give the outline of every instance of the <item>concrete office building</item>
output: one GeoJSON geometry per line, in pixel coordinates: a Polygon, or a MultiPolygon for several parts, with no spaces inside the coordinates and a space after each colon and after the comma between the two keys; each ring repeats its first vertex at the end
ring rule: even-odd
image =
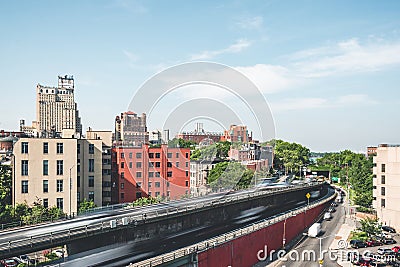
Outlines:
{"type": "Polygon", "coordinates": [[[116,117],[115,122],[115,137],[116,145],[123,146],[138,147],[149,142],[149,133],[147,132],[146,119],[146,115],[144,112],[140,117],[135,113],[131,111],[126,112],[120,114],[122,115],[116,117]]]}
{"type": "MultiPolygon", "coordinates": [[[[72,133],[82,135],[82,127],[78,109],[74,97],[74,78],[71,76],[58,76],[58,87],[53,87],[45,86],[38,84],[36,88],[37,97],[36,104],[36,109],[37,121],[32,123],[32,126],[36,125],[36,130],[40,137],[53,137],[60,136],[64,129],[70,129],[72,133]]],[[[24,124],[22,127],[27,128],[24,124]]]]}
{"type": "Polygon", "coordinates": [[[400,145],[394,145],[380,144],[376,150],[376,155],[373,159],[374,164],[373,171],[373,206],[377,213],[378,218],[383,224],[393,226],[399,231],[400,229],[400,205],[399,207],[400,199],[400,145]]]}
{"type": "MultiPolygon", "coordinates": [[[[76,214],[79,202],[84,199],[91,200],[98,206],[112,203],[111,196],[111,167],[110,152],[104,154],[104,142],[96,136],[96,138],[90,139],[62,138],[22,138],[17,141],[14,146],[13,157],[13,188],[12,199],[13,205],[26,202],[28,205],[32,205],[38,198],[45,207],[56,206],[63,210],[67,214],[76,214]],[[108,158],[107,162],[102,160],[108,158]]],[[[89,133],[93,137],[96,133],[89,133]]]]}

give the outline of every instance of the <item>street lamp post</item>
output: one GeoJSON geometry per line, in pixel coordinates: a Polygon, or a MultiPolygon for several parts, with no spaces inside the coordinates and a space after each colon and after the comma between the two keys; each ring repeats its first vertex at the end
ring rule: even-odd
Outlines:
{"type": "Polygon", "coordinates": [[[283,237],[282,241],[283,249],[285,249],[286,241],[286,225],[287,219],[293,217],[298,216],[296,215],[291,214],[289,217],[285,218],[284,222],[283,237]]]}
{"type": "Polygon", "coordinates": [[[72,218],[72,214],[71,210],[72,204],[72,177],[71,173],[73,168],[74,168],[75,165],[76,164],[72,165],[73,166],[69,168],[69,214],[70,218],[72,218]]]}

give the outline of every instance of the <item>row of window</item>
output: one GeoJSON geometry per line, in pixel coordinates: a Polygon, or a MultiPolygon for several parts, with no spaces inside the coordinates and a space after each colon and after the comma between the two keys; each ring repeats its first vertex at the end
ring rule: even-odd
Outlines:
{"type": "MultiPolygon", "coordinates": [[[[64,181],[62,180],[56,180],[56,192],[63,192],[64,190],[64,181]]],[[[21,183],[21,193],[28,193],[28,187],[29,181],[27,180],[22,180],[21,183]]],[[[43,180],[43,184],[42,189],[43,187],[43,193],[48,193],[49,191],[49,184],[48,180],[43,180]]],[[[88,187],[94,187],[94,176],[89,176],[88,179],[88,187]]],[[[106,187],[111,187],[111,183],[109,182],[103,182],[103,186],[106,187]]],[[[80,178],[78,175],[77,180],[77,187],[80,187],[80,178]]]]}
{"type": "MultiPolygon", "coordinates": [[[[156,178],[161,177],[160,174],[160,172],[148,172],[148,176],[149,178],[158,177],[156,178]]],[[[142,178],[142,172],[136,172],[136,178],[142,178]]],[[[173,172],[172,171],[168,171],[167,173],[167,177],[172,177],[173,172]]],[[[125,177],[125,173],[123,172],[121,172],[120,177],[122,179],[126,178],[125,177]]],[[[188,177],[189,173],[189,171],[185,171],[185,176],[188,177]]]]}
{"type": "MultiPolygon", "coordinates": [[[[159,168],[161,167],[161,163],[159,162],[149,162],[148,165],[149,169],[150,168],[154,167],[159,168]]],[[[136,168],[142,168],[142,162],[136,162],[136,168]]],[[[120,166],[122,167],[120,168],[125,168],[125,162],[121,162],[120,166]]],[[[167,162],[167,167],[172,167],[172,162],[167,162]]],[[[129,162],[129,168],[131,168],[133,167],[133,163],[131,162],[129,162]]],[[[189,167],[189,162],[186,162],[185,165],[185,167],[189,167]]],[[[176,162],[175,166],[178,167],[179,167],[179,162],[176,162]]]]}
{"type": "MultiPolygon", "coordinates": [[[[149,158],[161,158],[161,153],[157,152],[158,153],[149,153],[149,158]]],[[[135,156],[136,156],[137,160],[138,159],[142,158],[142,154],[141,152],[137,152],[135,156]]],[[[120,153],[120,159],[125,158],[125,153],[123,152],[120,153]]],[[[167,158],[172,158],[172,153],[167,153],[167,158]]],[[[129,158],[132,159],[133,154],[131,151],[129,154],[129,158]]],[[[187,158],[189,157],[189,153],[186,152],[185,155],[186,159],[187,158]]],[[[179,152],[176,153],[176,158],[179,158],[179,152]]]]}
{"type": "MultiPolygon", "coordinates": [[[[28,154],[29,152],[29,143],[27,142],[22,142],[21,145],[21,153],[24,154],[28,154]]],[[[56,146],[56,153],[59,154],[63,154],[64,150],[62,149],[64,148],[63,143],[57,143],[56,146]]],[[[44,142],[43,145],[43,154],[48,154],[49,152],[49,144],[48,142],[44,142]]],[[[88,153],[90,154],[94,154],[94,144],[89,144],[88,147],[88,153]]],[[[77,153],[80,154],[80,144],[77,144],[77,153]]]]}
{"type": "MultiPolygon", "coordinates": [[[[21,176],[25,176],[29,175],[29,165],[28,160],[21,160],[21,176]]],[[[64,174],[63,169],[64,163],[63,165],[63,160],[57,160],[56,163],[56,175],[62,175],[64,174]]],[[[49,174],[49,164],[48,160],[43,160],[42,168],[43,172],[42,172],[44,176],[50,175],[49,174]]],[[[88,162],[88,171],[90,172],[94,172],[94,159],[89,159],[88,162]]],[[[80,165],[77,165],[77,171],[79,174],[80,170],[80,165]]],[[[111,174],[111,172],[109,169],[109,174],[111,174]]]]}

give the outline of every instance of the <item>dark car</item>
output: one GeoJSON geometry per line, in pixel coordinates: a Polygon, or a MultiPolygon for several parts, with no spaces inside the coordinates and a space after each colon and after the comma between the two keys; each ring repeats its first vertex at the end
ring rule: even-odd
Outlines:
{"type": "Polygon", "coordinates": [[[360,266],[369,266],[373,261],[372,259],[368,259],[360,258],[358,260],[351,262],[355,265],[360,266]]]}
{"type": "Polygon", "coordinates": [[[367,247],[367,244],[364,242],[360,240],[351,240],[350,243],[351,247],[354,248],[363,248],[367,247]]]}
{"type": "Polygon", "coordinates": [[[381,243],[380,241],[371,239],[372,240],[367,240],[366,243],[368,247],[370,247],[382,245],[382,241],[381,243]]]}
{"type": "Polygon", "coordinates": [[[389,226],[382,226],[382,230],[390,233],[396,233],[396,230],[393,228],[389,226]]]}
{"type": "Polygon", "coordinates": [[[333,207],[337,207],[338,205],[338,203],[334,202],[332,202],[331,205],[333,207]]]}
{"type": "Polygon", "coordinates": [[[0,263],[3,265],[1,266],[8,267],[14,267],[18,266],[19,263],[14,259],[4,259],[6,260],[1,260],[0,263]]]}
{"type": "Polygon", "coordinates": [[[396,244],[397,242],[392,238],[385,238],[387,239],[384,239],[383,238],[382,243],[386,245],[391,244],[396,244]]]}

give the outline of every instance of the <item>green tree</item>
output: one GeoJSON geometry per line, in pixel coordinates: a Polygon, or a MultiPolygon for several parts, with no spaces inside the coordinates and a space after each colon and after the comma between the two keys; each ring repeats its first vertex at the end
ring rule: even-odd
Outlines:
{"type": "Polygon", "coordinates": [[[364,232],[370,237],[377,234],[380,230],[380,224],[379,224],[377,219],[372,219],[367,217],[367,218],[360,220],[360,222],[361,226],[357,229],[360,231],[364,232]]]}
{"type": "Polygon", "coordinates": [[[237,162],[219,162],[215,166],[210,172],[208,176],[208,183],[214,191],[221,189],[240,189],[249,187],[254,176],[254,171],[248,169],[244,166],[237,162]]]}
{"type": "Polygon", "coordinates": [[[0,221],[6,221],[10,219],[10,215],[11,199],[11,187],[12,181],[11,174],[11,170],[10,166],[0,164],[0,221]]]}
{"type": "Polygon", "coordinates": [[[91,200],[87,200],[86,197],[84,200],[79,203],[78,213],[83,213],[90,210],[94,209],[96,207],[95,203],[91,200]]]}
{"type": "Polygon", "coordinates": [[[291,143],[281,140],[275,140],[274,165],[276,169],[280,169],[284,167],[286,172],[295,172],[299,171],[300,166],[304,165],[309,164],[310,150],[302,145],[295,143],[291,143]]]}
{"type": "Polygon", "coordinates": [[[181,138],[173,138],[172,140],[168,141],[168,147],[173,148],[178,148],[176,147],[183,148],[189,148],[193,149],[195,148],[196,142],[189,140],[185,140],[181,138]]]}

